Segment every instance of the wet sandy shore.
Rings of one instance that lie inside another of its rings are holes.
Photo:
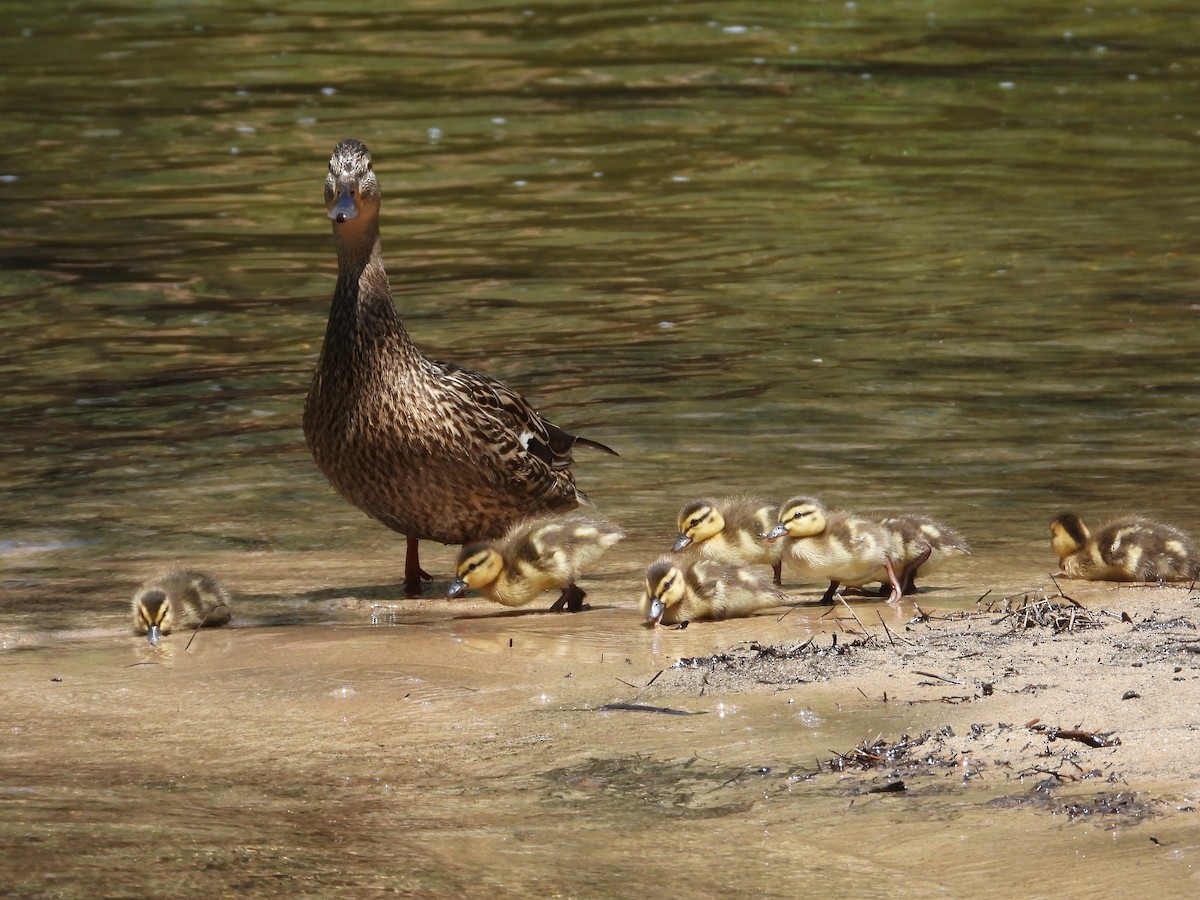
[[[1200,887],[1199,753],[1200,593],[1184,588],[1064,584],[1096,626],[1015,628],[1003,602],[968,599],[966,587],[932,590],[896,609],[864,599],[830,609],[810,603],[745,620],[649,630],[639,626],[627,589],[634,565],[620,562],[591,592],[594,609],[575,615],[504,611],[480,601],[396,600],[334,585],[318,603],[329,623],[276,624],[250,599],[233,627],[167,638],[157,653],[125,631],[121,618],[88,634],[8,637],[0,684],[4,707],[0,876],[16,896],[406,895],[411,896],[628,896],[636,886],[669,897],[753,892],[782,898],[803,890],[846,896],[1089,896],[1112,888],[1184,897]],[[289,562],[279,559],[247,579],[253,590],[282,582]],[[349,568],[331,576],[353,584]]]

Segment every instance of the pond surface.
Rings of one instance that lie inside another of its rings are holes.
[[[1196,510],[1200,177],[1200,17],[1181,3],[761,2],[490,3],[448,0],[392,4],[87,3],[9,5],[0,46],[0,305],[3,445],[0,449],[0,637],[5,647],[52,654],[62,641],[102,668],[105,647],[126,645],[127,596],[146,575],[177,562],[211,568],[231,585],[243,625],[363,626],[398,594],[402,541],[339,500],[310,461],[299,420],[327,314],[336,268],[321,192],[329,151],[344,136],[368,143],[384,191],[383,247],[398,305],[417,343],[430,355],[481,369],[516,386],[553,420],[618,448],[621,459],[579,453],[577,481],[629,534],[598,581],[604,602],[631,604],[643,565],[670,542],[677,507],[703,493],[814,494],[837,506],[925,510],[965,532],[976,553],[944,576],[937,602],[967,605],[981,594],[1039,583],[1054,566],[1045,525],[1063,508],[1094,519],[1140,511],[1200,531]],[[422,891],[466,889],[448,842]],[[445,584],[454,548],[431,547],[424,564]],[[453,612],[430,604],[426,628],[452,629]],[[563,625],[563,653],[588,646],[586,633]]]

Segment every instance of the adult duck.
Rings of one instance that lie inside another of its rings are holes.
[[[414,596],[430,576],[420,568],[419,540],[461,544],[498,537],[516,520],[531,515],[591,505],[575,484],[571,471],[573,447],[580,444],[615,453],[603,444],[574,436],[541,417],[521,395],[489,376],[452,364],[430,360],[414,345],[395,307],[382,256],[379,236],[380,188],[367,147],[357,140],[342,140],[332,152],[325,184],[325,199],[338,257],[338,277],[322,348],[305,407],[303,423],[306,441],[319,468],[343,497],[370,516],[407,537],[404,590]]]

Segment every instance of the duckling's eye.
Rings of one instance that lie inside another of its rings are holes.
[[[690,520],[689,527],[693,528],[697,526],[703,522],[703,517],[698,516]]]

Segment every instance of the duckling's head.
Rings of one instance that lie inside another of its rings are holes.
[[[328,172],[325,184],[325,199],[328,217],[333,221],[336,235],[340,227],[359,218],[372,219],[377,216],[380,200],[380,188],[373,169],[371,157],[367,147],[357,140],[345,139],[337,144],[330,159]]]
[[[668,559],[660,559],[650,565],[646,572],[645,579],[646,594],[642,606],[648,625],[653,626],[659,623],[668,609],[683,601],[686,592],[684,572]]]
[[[1059,558],[1063,559],[1079,551],[1090,539],[1090,532],[1079,516],[1067,513],[1058,516],[1050,523],[1050,531],[1052,548]]]
[[[135,630],[140,634],[146,634],[151,645],[157,645],[163,635],[170,632],[173,624],[173,616],[172,605],[164,591],[156,589],[142,591],[135,599]]]
[[[725,520],[713,501],[706,499],[692,502],[682,508],[678,517],[678,525],[679,535],[672,550],[676,552],[680,551],[694,543],[700,543],[720,533],[725,528]]]
[[[478,543],[464,547],[459,556],[456,566],[456,578],[448,588],[447,596],[452,598],[460,596],[469,588],[482,588],[497,580],[504,571],[504,563],[502,555],[490,544]]]
[[[798,497],[784,503],[780,510],[778,524],[764,536],[767,540],[772,542],[785,535],[795,538],[809,537],[820,534],[825,530],[827,522],[826,509],[820,501],[810,497]]]

